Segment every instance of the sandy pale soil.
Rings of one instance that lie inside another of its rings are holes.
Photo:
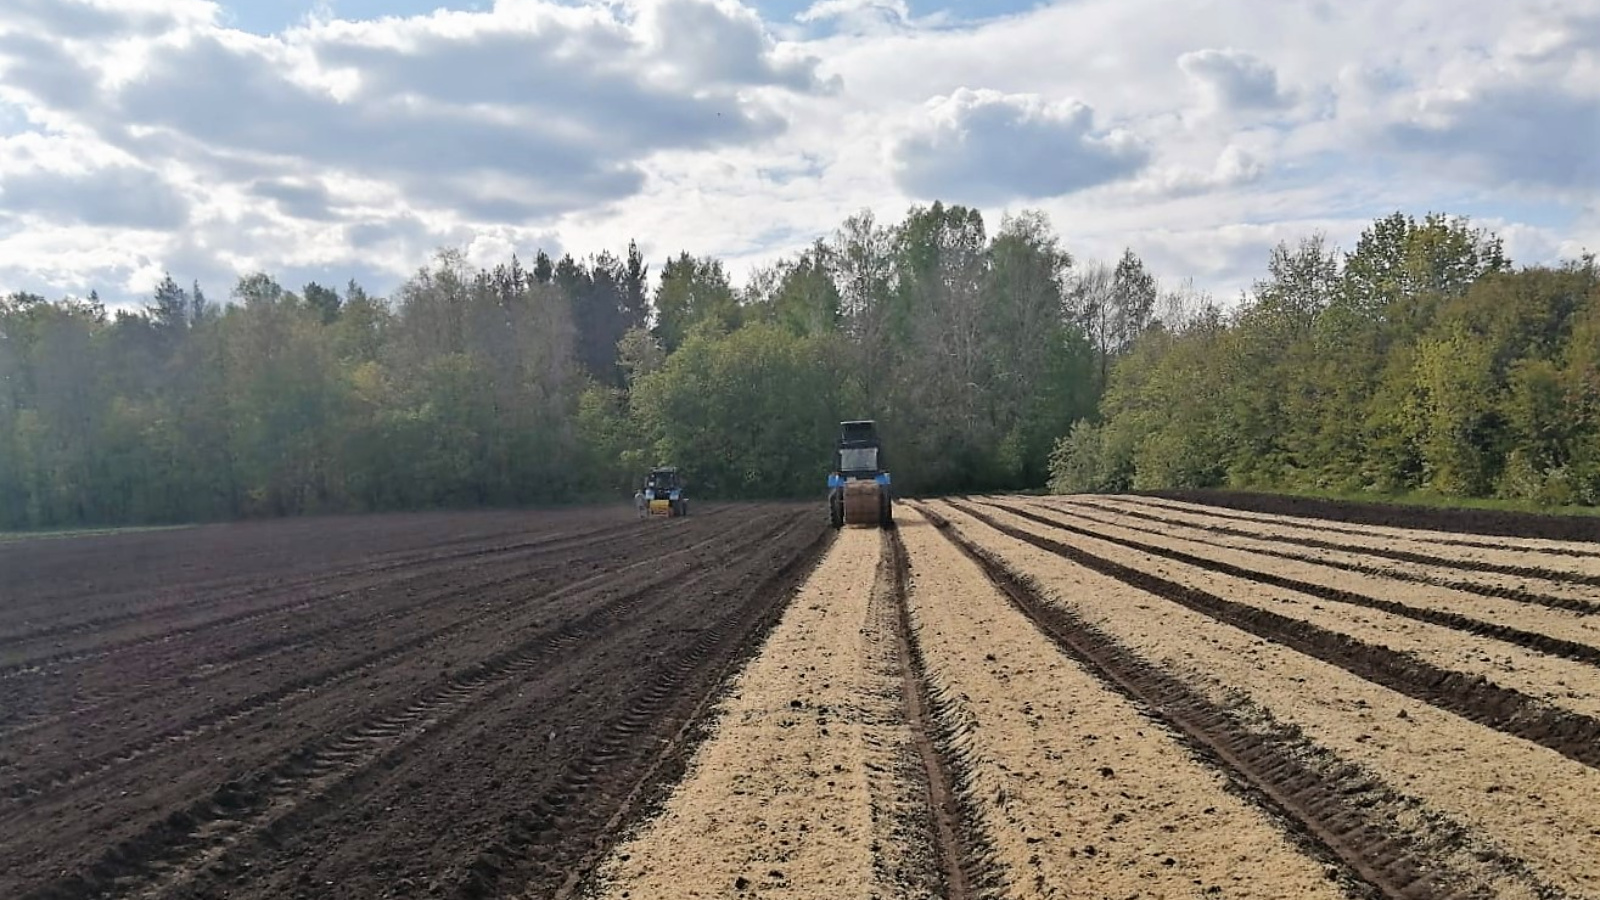
[[[1325,519],[1314,516],[1269,512],[1165,498],[1108,495],[1101,498],[1146,505],[1161,510],[1297,525],[1317,530],[1335,530],[1339,532],[1401,538],[1418,542],[1454,546],[1554,553],[1562,556],[1576,551],[1576,556],[1600,558],[1600,546],[1592,539],[1560,539],[1487,532],[1479,533],[1469,529],[1434,529],[1421,526],[1370,523]],[[1434,509],[1459,522],[1476,514],[1473,509]],[[1539,514],[1515,514],[1539,519]]]
[[[936,694],[948,700],[942,713],[957,729],[956,751],[967,777],[965,796],[976,807],[1011,897],[1340,897],[1319,863],[1300,852],[1260,810],[1224,790],[1222,776],[1191,758],[1168,733],[1067,658],[1000,595],[977,568],[919,516],[904,511],[900,530],[912,563],[910,597],[920,644]]]
[[[1497,537],[1472,538],[1456,534],[1425,532],[1377,526],[1360,526],[1218,509],[1166,501],[1128,498],[1096,497],[1096,502],[1155,512],[1180,522],[1227,523],[1234,526],[1250,527],[1272,536],[1292,540],[1297,536],[1332,541],[1352,547],[1386,548],[1421,553],[1453,560],[1489,562],[1501,565],[1526,566],[1587,575],[1600,575],[1600,559],[1592,555],[1575,557],[1542,551],[1548,550],[1577,549],[1591,555],[1598,548],[1592,543],[1573,543]],[[1259,524],[1240,523],[1239,515]]]
[[[1574,896],[1600,896],[1600,772],[1543,748],[1502,734],[1354,676],[1343,670],[1255,637],[1002,534],[944,503],[936,508],[979,544],[1005,558],[1016,570],[1036,578],[1046,592],[1151,661],[1163,665],[1220,700],[1239,695],[1269,711],[1278,721],[1300,726],[1312,741],[1362,766],[1401,793],[1420,800],[1430,814],[1439,814],[1469,829],[1474,838],[1449,861],[1458,871],[1481,867],[1493,896],[1539,896],[1542,886],[1553,886]]]
[[[1122,564],[1152,571],[1231,600],[1299,618],[1373,644],[1407,652],[1443,668],[1472,673],[1566,709],[1593,716],[1600,715],[1600,668],[1488,638],[1374,609],[1340,603],[1157,557],[1105,540],[1089,539],[987,506],[984,510],[1010,526],[1077,546]],[[1421,607],[1414,594],[1441,593],[1440,589],[1412,590],[1418,586],[1344,574],[1241,551],[1231,551],[1109,526],[1086,520],[1076,520],[1072,524],[1114,537],[1128,537],[1146,544],[1170,548],[1257,571],[1269,572]],[[1588,630],[1595,621],[1564,610],[1527,610],[1529,621],[1514,621],[1516,627],[1573,639],[1568,631]],[[1454,606],[1434,601],[1440,607],[1493,622],[1473,600],[1491,601],[1467,596]],[[1573,629],[1537,628],[1537,623],[1572,625]]]
[[[1419,582],[1457,587],[1469,594],[1493,597],[1520,590],[1565,600],[1595,604],[1600,593],[1594,586],[1527,576],[1468,570],[1452,565],[1434,565],[1384,558],[1358,550],[1347,551],[1299,545],[1292,538],[1276,537],[1250,523],[1184,523],[1168,517],[1156,522],[1147,517],[1164,515],[1161,511],[1120,508],[1099,501],[1075,500],[1070,502],[1036,501],[1015,504],[1047,513],[1080,515],[1099,520],[1109,519],[1132,528],[1188,539],[1210,546],[1295,555],[1315,565],[1342,570],[1355,566],[1365,570],[1382,569],[1376,574],[1414,583]],[[1257,537],[1209,530],[1204,525],[1225,527],[1235,532],[1249,532]],[[1516,605],[1538,608],[1537,604],[1522,603]],[[1442,595],[1448,602],[1450,593]]]
[[[784,897],[829,900],[854,897],[915,898],[932,895],[916,874],[930,869],[908,858],[924,854],[927,848],[910,846],[894,831],[912,799],[896,786],[899,762],[910,739],[896,698],[899,682],[885,668],[893,640],[871,603],[883,543],[879,531],[847,529],[786,612],[759,656],[738,676],[720,712],[713,737],[702,745],[685,779],[666,802],[662,813],[605,860],[600,875],[606,898]]]

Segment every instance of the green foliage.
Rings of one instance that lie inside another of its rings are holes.
[[[1100,493],[1126,491],[1132,487],[1133,460],[1126,446],[1118,446],[1106,428],[1080,419],[1054,446],[1050,459],[1051,478],[1048,486],[1054,493]]]
[[[1228,316],[1147,330],[1113,365],[1097,429],[1076,428],[1058,443],[1052,462],[1052,487],[1061,491],[1113,490],[1121,485],[1106,474],[1131,461],[1132,488],[1225,486],[1334,494],[1423,492],[1444,497],[1501,497],[1548,505],[1600,504],[1600,274],[1592,257],[1558,267],[1510,268],[1497,237],[1457,220],[1431,214],[1421,223],[1399,213],[1377,221],[1341,259],[1318,236],[1273,250],[1267,274]]]
[[[663,346],[670,352],[681,346],[692,330],[703,324],[726,331],[736,328],[740,321],[740,310],[734,292],[720,260],[697,258],[685,252],[668,261],[663,268],[654,303],[657,316],[656,333]]]
[[[1041,214],[1006,216],[992,235],[977,209],[933,203],[889,225],[863,212],[799,253],[759,270],[737,291],[719,260],[682,253],[667,260],[652,294],[637,244],[620,258],[608,254],[472,269],[458,251],[443,252],[384,301],[350,283],[341,291],[308,283],[297,296],[263,272],[241,278],[223,307],[165,277],[145,310],[108,313],[95,295],[52,302],[25,292],[0,298],[0,529],[166,522],[327,511],[539,503],[626,495],[651,464],[681,465],[696,497],[820,496],[838,420],[877,418],[900,494],[1027,489],[1094,491],[1222,485],[1331,494],[1372,491],[1555,505],[1600,504],[1600,272],[1592,259],[1512,271],[1496,236],[1443,216],[1381,218],[1342,256],[1317,236],[1273,249],[1263,277],[1231,312],[1160,289],[1131,250],[1113,266],[1075,261]]]
[[[724,337],[709,329],[696,330],[660,370],[636,381],[631,400],[646,433],[653,436],[654,462],[681,465],[693,490],[718,497],[815,496],[826,477],[831,439],[850,407],[834,372],[836,343],[828,337],[799,337],[773,326],[757,322]]]

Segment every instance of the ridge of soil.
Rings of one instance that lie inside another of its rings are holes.
[[[1152,497],[1274,515],[1294,516],[1360,524],[1467,534],[1493,535],[1566,541],[1600,543],[1600,517],[1438,507],[1371,501],[1335,500],[1269,493],[1207,489],[1171,489],[1151,491],[1129,492],[1129,496]]]

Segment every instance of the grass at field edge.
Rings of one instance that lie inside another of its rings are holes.
[[[72,538],[144,532],[177,530],[196,527],[192,525],[166,525],[157,526],[97,527],[93,528],[59,529],[32,531],[0,531],[0,543],[6,543],[31,540],[59,538]]]

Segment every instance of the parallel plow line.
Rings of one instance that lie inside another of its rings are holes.
[[[423,570],[396,578],[383,578],[363,587],[342,587],[206,620],[182,628],[83,649],[50,653],[0,666],[0,680],[40,672],[46,667],[74,664],[202,633],[213,629],[258,621],[276,615],[295,612],[362,590],[391,588],[436,574],[435,569],[446,570],[458,568],[461,560],[492,556],[510,560],[523,556],[534,556],[560,552],[602,537],[607,543],[626,538],[634,529],[631,523],[576,534],[564,533],[544,539],[403,561],[376,567],[358,568],[303,578],[287,584],[223,594],[203,594],[181,603],[150,610],[135,610],[87,621],[47,627],[29,633],[0,638],[0,649],[36,640],[105,631],[110,626],[213,605],[219,606],[262,594],[284,593],[347,580],[357,580],[408,569]]]
[[[1124,498],[1129,504],[1201,517],[1209,517],[1247,523],[1260,527],[1278,525],[1282,527],[1330,532],[1375,540],[1393,540],[1398,536],[1393,533],[1341,526],[1325,520],[1258,514],[1269,518],[1259,518],[1228,511],[1214,506],[1199,508],[1141,496]],[[1404,538],[1413,542],[1494,551],[1513,551],[1573,558],[1600,558],[1600,549],[1590,550],[1582,548],[1511,545],[1495,542],[1446,537],[1433,533],[1422,533],[1428,530],[1387,526],[1405,533]],[[1445,558],[1448,565],[1460,562]]]
[[[0,796],[33,803],[45,796],[105,774],[146,757],[172,749],[348,681],[410,653],[435,644],[503,613],[505,605],[515,605],[514,597],[505,604],[497,604],[385,648],[355,658],[332,670],[317,673],[251,696],[207,713],[149,738],[139,744],[75,762],[71,768],[36,777],[15,781],[0,789]],[[734,531],[749,533],[752,523],[746,522],[695,543],[619,568],[604,571],[558,589],[540,598],[545,605],[601,586],[626,572],[647,567],[660,567],[663,561],[709,547],[726,546],[728,535]],[[679,576],[676,571],[659,575],[639,590],[649,590]],[[525,575],[502,579],[496,584],[509,585],[525,580]],[[781,530],[782,524],[762,532],[756,543]]]
[[[969,505],[952,502],[953,506],[999,532],[1238,629],[1338,667],[1364,679],[1514,737],[1533,742],[1593,768],[1600,768],[1600,719],[1549,707],[1527,695],[1495,684],[1483,676],[1451,671],[1385,647],[1374,645],[1301,620],[1226,599],[1003,523]]]
[[[1586,614],[1600,613],[1600,601],[1589,601],[1540,593],[1521,588],[1506,587],[1351,562],[1333,562],[1314,555],[1276,549],[1240,547],[1224,543],[1185,538],[1197,542],[1244,552],[1250,552],[1376,576],[1458,590],[1479,595]],[[1066,513],[1088,520],[1152,534],[1165,534],[1157,527],[1142,527],[1124,522],[1108,521],[1079,511],[1077,507],[1087,507],[1113,515],[1123,515],[1168,526],[1178,526],[1270,543],[1295,545],[1303,541],[1222,526],[1198,524],[1163,518],[1156,515],[1080,501],[1067,508],[1051,504],[1036,507]],[[1356,556],[1370,555],[1366,548],[1329,544],[1318,548]],[[1447,567],[1457,569],[1462,567],[1453,563]]]
[[[307,742],[243,781],[229,782],[151,826],[141,834],[109,849],[94,866],[24,894],[23,900],[79,900],[110,895],[123,896],[130,882],[145,882],[141,896],[156,896],[222,862],[225,853],[253,838],[273,839],[294,832],[302,814],[314,816],[325,810],[336,796],[344,796],[363,772],[399,763],[426,735],[447,728],[502,692],[561,669],[552,663],[576,652],[584,641],[608,627],[643,620],[637,613],[647,603],[668,603],[682,573],[674,571],[629,590],[576,619],[537,634],[452,675],[425,695],[374,713],[330,737]],[[726,548],[726,558],[749,546],[757,546],[795,525],[782,523]],[[597,590],[620,573],[615,571],[586,580]],[[703,565],[690,583],[709,577],[715,568]]]
[[[183,673],[181,685],[191,687],[225,675],[241,665],[257,662],[316,643],[324,637],[354,631],[367,634],[380,633],[382,623],[401,620],[413,613],[483,592],[537,579],[569,567],[571,559],[561,559],[535,569],[519,568],[543,557],[569,548],[563,547],[541,548],[525,555],[497,557],[489,563],[497,569],[518,566],[509,576],[483,577],[483,572],[475,572],[479,580],[441,593],[421,593],[409,602],[379,609],[370,614],[350,619],[335,619],[318,628],[284,634],[234,649],[215,663],[192,657],[191,662],[208,666],[197,674]],[[100,710],[113,703],[133,703],[174,690],[170,682],[147,686],[124,684],[115,690],[98,692],[83,698],[69,710],[55,713],[25,713],[20,710],[0,719],[0,740]],[[110,648],[57,657],[53,665],[79,664],[201,633],[219,625],[239,625],[314,604],[328,598],[317,598],[301,604],[204,623],[197,627],[122,643]],[[430,573],[406,576],[391,583],[370,586],[364,590],[398,591],[411,582],[428,577]],[[610,537],[587,549],[604,548],[619,539]]]
[[[886,593],[893,604],[894,641],[901,682],[903,708],[921,767],[919,786],[926,789],[934,855],[940,871],[945,900],[969,900],[994,894],[1001,886],[999,867],[993,862],[993,845],[966,787],[971,783],[971,762],[959,752],[948,699],[933,689],[912,620],[908,591],[909,558],[898,532],[892,528],[883,531],[884,553],[875,592]]]
[[[1322,857],[1338,861],[1347,873],[1382,897],[1412,899],[1453,897],[1467,878],[1444,870],[1423,847],[1438,838],[1399,831],[1384,811],[1407,802],[1358,768],[1280,724],[1259,721],[1247,726],[1231,710],[1213,702],[1174,675],[1154,665],[1068,609],[1045,598],[1033,581],[966,537],[957,526],[929,508],[918,507],[931,523],[987,576],[1016,609],[1070,658],[1110,689],[1134,702],[1147,716],[1167,726],[1191,751],[1226,775],[1247,796],[1286,823]]]
[[[1380,611],[1416,621],[1448,628],[1481,637],[1487,637],[1546,654],[1593,666],[1600,667],[1600,647],[1589,645],[1442,610],[1414,606],[1346,590],[1243,567],[1177,550],[1083,528],[1050,516],[1041,515],[1015,507],[986,503],[986,505],[1051,528],[1102,541],[1220,574],[1297,592],[1333,602]]]

